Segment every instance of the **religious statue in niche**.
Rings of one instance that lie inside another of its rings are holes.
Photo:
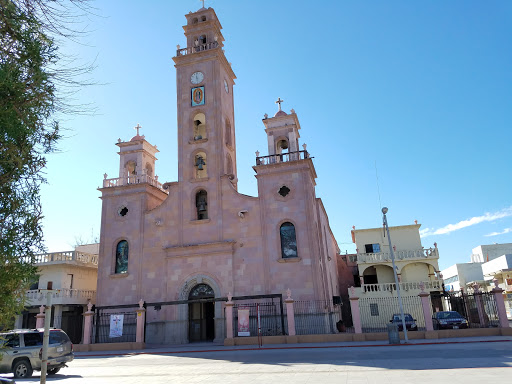
[[[128,265],[128,258],[129,248],[128,243],[126,240],[122,240],[117,244],[116,253],[116,261],[115,272],[116,274],[121,273],[127,273]]]

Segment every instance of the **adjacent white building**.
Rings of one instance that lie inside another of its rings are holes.
[[[495,259],[503,255],[508,254],[512,254],[512,243],[507,243],[500,244],[496,244],[484,245],[480,245],[472,249],[471,262],[476,263],[480,262],[481,263],[487,262]]]

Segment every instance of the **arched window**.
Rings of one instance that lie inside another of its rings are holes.
[[[281,225],[280,229],[281,249],[282,254],[282,258],[287,258],[298,257],[297,248],[295,228],[293,224],[289,222],[286,222]]]
[[[194,141],[204,139],[206,138],[206,133],[205,116],[203,113],[199,113],[194,116],[193,123],[193,137]]]
[[[197,285],[190,291],[189,296],[189,300],[199,299],[204,298],[210,298],[215,297],[213,289],[208,285],[203,283]]]
[[[129,248],[128,243],[126,240],[122,240],[118,242],[116,249],[116,258],[115,273],[118,274],[123,273],[127,273],[128,269],[128,260]]]
[[[229,121],[229,120],[226,119],[225,124],[225,144],[229,146],[232,146],[232,136],[231,125]]]
[[[136,175],[136,169],[137,165],[135,161],[128,161],[125,166],[126,176],[128,177]]]
[[[196,193],[195,203],[196,203],[197,216],[197,220],[201,220],[208,219],[208,210],[207,193],[205,190],[201,190]]]
[[[195,155],[194,160],[194,165],[196,169],[196,178],[206,178],[207,176],[207,158],[205,153],[203,152],[199,152]]]

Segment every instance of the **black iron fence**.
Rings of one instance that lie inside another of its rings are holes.
[[[295,320],[296,335],[317,334],[333,334],[341,332],[354,332],[351,319],[348,315],[343,318],[342,311],[342,303],[335,305],[329,300],[317,300],[313,301],[296,301],[293,303]]]
[[[242,300],[233,305],[233,334],[235,337],[239,336],[239,314],[243,317],[243,312],[239,312],[239,311],[249,310],[249,321],[248,328],[249,335],[240,335],[241,336],[258,336],[258,324],[261,329],[261,336],[271,336],[284,335],[287,331],[281,304],[280,301],[248,301]]]
[[[387,325],[392,321],[395,314],[400,314],[400,310],[398,301],[398,297],[363,298],[359,298],[359,304],[361,319],[362,333],[375,332],[387,332]],[[404,314],[406,314],[406,319],[413,319],[406,322],[407,331],[426,330],[421,300],[420,296],[401,296]]]
[[[122,312],[115,308],[97,308],[95,311],[93,327],[93,334],[92,339],[94,343],[107,343],[130,342],[135,342],[136,340],[137,314],[134,309],[122,311]]]
[[[485,292],[468,294],[461,292],[456,293],[434,294],[430,297],[433,315],[435,317],[435,312],[448,311],[454,311],[459,313],[467,321],[470,328],[482,328],[499,327],[499,319],[497,307],[493,292]]]

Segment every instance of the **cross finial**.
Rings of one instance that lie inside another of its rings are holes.
[[[198,0],[202,2],[202,9],[205,8],[204,5],[204,1],[206,0]]]
[[[279,111],[281,111],[281,103],[285,101],[283,100],[282,99],[281,101],[280,96],[277,101],[275,103],[279,105]]]
[[[137,131],[137,136],[139,136],[139,129],[142,128],[138,123],[136,127],[133,128]]]

